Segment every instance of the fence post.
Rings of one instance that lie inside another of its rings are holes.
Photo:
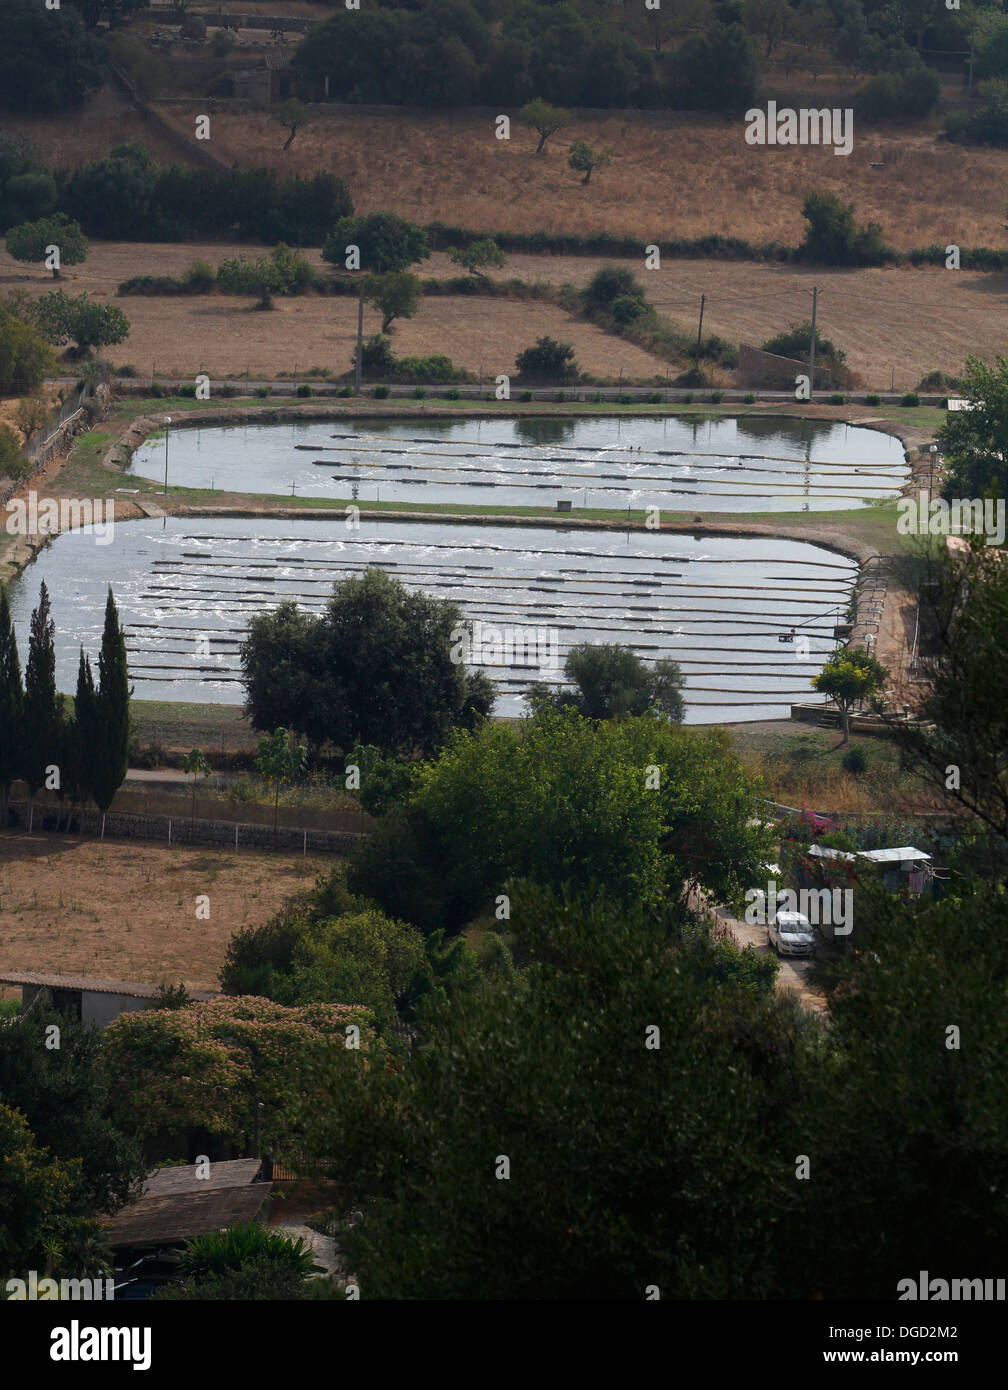
[[[168,844],[170,847],[172,836],[172,820],[170,817],[168,820]]]

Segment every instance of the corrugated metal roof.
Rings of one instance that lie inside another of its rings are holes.
[[[9,971],[0,973],[0,984],[15,985],[34,985],[55,989],[96,993],[120,994],[140,998],[156,998],[160,986],[148,983],[110,980],[98,977],[53,974],[28,971]],[[196,989],[186,991],[193,1002],[206,1002],[219,997],[219,993]]]

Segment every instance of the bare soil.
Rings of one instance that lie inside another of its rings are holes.
[[[82,974],[157,983],[182,981],[191,988],[216,989],[228,939],[241,927],[263,923],[293,894],[312,885],[315,875],[332,865],[333,860],[249,851],[225,852],[193,847],[171,847],[40,835],[0,834],[0,929],[3,968]],[[196,898],[200,893],[210,896],[210,920],[196,920]]]

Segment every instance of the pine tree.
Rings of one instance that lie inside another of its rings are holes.
[[[23,729],[24,694],[20,663],[6,589],[0,586],[0,827],[7,828],[8,806],[11,783],[21,772]]]
[[[125,778],[128,766],[130,712],[129,708],[130,692],[124,632],[120,624],[112,592],[109,587],[99,662],[99,682],[95,705],[95,760],[93,769],[91,794],[100,811],[106,811]]]
[[[39,603],[31,615],[28,659],[26,667],[21,772],[29,790],[30,803],[46,779],[46,767],[56,762],[58,757],[57,746],[60,718],[60,702],[55,683],[54,623],[51,618],[48,592],[44,580],[41,585]]]

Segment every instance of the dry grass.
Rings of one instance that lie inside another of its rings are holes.
[[[335,106],[300,131],[291,149],[282,153],[285,132],[265,113],[219,113],[213,116],[210,150],[226,162],[311,174],[323,168],[343,176],[360,211],[391,207],[406,217],[489,230],[575,232],[606,230],[650,241],[715,233],[796,244],[802,233],[801,202],[809,189],[835,193],[856,205],[860,218],[878,220],[890,242],[903,249],[932,243],[999,246],[1003,241],[1002,205],[1008,167],[1008,151],[962,148],[936,139],[937,123],[918,129],[858,130],[852,155],[836,156],[830,148],[750,147],[743,142],[744,121],[676,112],[583,115],[535,158],[533,136],[515,121],[510,142],[494,139],[494,111],[357,110]],[[31,137],[51,165],[71,164],[102,156],[122,140],[142,140],[161,161],[179,158],[117,94],[106,88],[72,118],[8,118],[4,124]],[[616,160],[586,188],[566,165],[566,147],[572,137],[614,147]],[[190,106],[164,106],[161,112],[191,139],[194,115],[207,109],[205,100]]]
[[[705,261],[667,261],[661,271],[645,271],[643,259],[634,266],[651,300],[681,328],[694,329],[701,293],[706,294],[704,328],[732,340],[760,344],[777,331],[810,315],[812,283],[819,285],[819,328],[846,352],[850,366],[869,386],[910,390],[932,368],[958,374],[969,351],[989,360],[1008,342],[1008,275],[925,268],[814,271],[778,265]],[[220,376],[250,372],[253,377],[321,365],[340,375],[349,368],[356,332],[356,303],[350,298],[308,296],[278,301],[275,312],[253,311],[248,300],[220,297],[116,299],[131,320],[131,338],[106,354],[117,364],[133,362],[141,372],[193,376],[202,366]],[[544,302],[445,297],[427,299],[415,319],[394,325],[394,346],[400,354],[446,353],[460,366],[491,375],[512,370],[516,353],[545,333],[574,343],[581,368],[599,377],[663,377],[668,364]],[[249,247],[93,242],[87,262],[64,273],[65,289],[113,300],[120,281],[142,274],[180,275],[198,257],[217,264]],[[503,275],[582,286],[606,259],[511,255]],[[42,293],[53,286],[49,276],[15,262],[0,250],[0,290],[19,287]],[[422,274],[439,277],[459,272],[442,252],[421,266]],[[365,332],[378,330],[378,314],[366,309]],[[319,270],[326,269],[317,249],[306,253]]]
[[[41,970],[153,982],[182,980],[191,988],[219,989],[218,976],[229,937],[241,927],[265,922],[288,897],[306,887],[330,861],[253,852],[226,853],[194,847],[178,848],[6,834],[0,836],[0,907],[3,923],[3,965],[8,969]],[[210,899],[210,920],[196,920],[195,897],[206,893]]]
[[[935,139],[935,131],[864,131],[849,158],[835,155],[830,148],[749,147],[743,140],[744,121],[682,113],[625,113],[582,116],[535,157],[535,138],[514,121],[510,142],[494,139],[494,112],[364,112],[337,108],[300,131],[290,150],[282,154],[283,133],[267,114],[218,114],[213,120],[211,149],[228,163],[261,164],[306,174],[325,168],[344,177],[359,211],[391,207],[405,217],[489,230],[568,232],[608,231],[651,241],[716,233],[796,244],[805,230],[800,207],[808,190],[830,192],[855,203],[861,220],[878,220],[890,242],[902,249],[934,243],[999,246],[1003,241],[1002,205],[1008,165],[1008,151],[957,147]],[[617,158],[585,188],[566,163],[567,144],[574,137],[613,147]],[[163,109],[188,134],[194,129],[186,107]]]

